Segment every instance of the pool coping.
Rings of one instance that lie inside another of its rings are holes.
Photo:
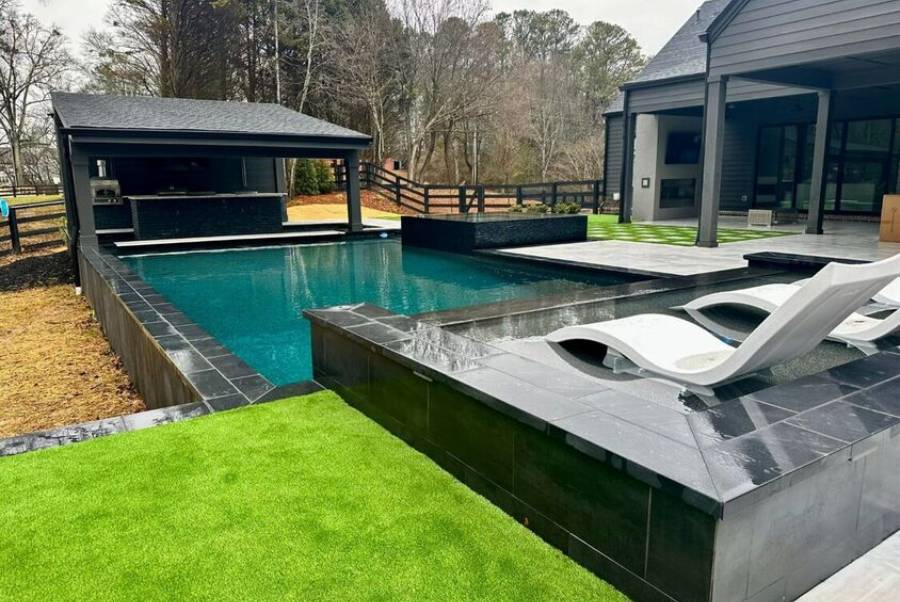
[[[718,517],[733,515],[828,467],[832,462],[857,461],[900,434],[900,402],[892,413],[884,409],[900,391],[900,349],[880,352],[810,376],[730,400],[712,408],[683,414],[650,405],[629,394],[617,391],[436,326],[367,303],[303,311],[317,328],[324,328],[407,367],[423,377],[438,381],[524,424],[545,431],[591,457],[610,464],[651,486],[669,490],[700,510]],[[852,432],[852,426],[825,424],[825,413],[849,409],[878,419],[869,433]],[[642,421],[617,415],[610,407],[644,408]],[[635,445],[624,437],[611,441],[609,426],[632,433]],[[673,468],[672,456],[685,462]],[[669,450],[660,456],[646,450]],[[501,360],[507,367],[496,367]]]
[[[0,438],[0,457],[59,446],[117,433],[143,429],[295,395],[300,395],[324,389],[320,384],[310,380],[278,387],[270,382],[172,304],[118,258],[113,247],[93,244],[81,244],[78,253],[100,277],[121,306],[117,308],[139,325],[139,335],[153,342],[157,352],[174,370],[192,394],[193,399],[186,403],[169,403],[165,400],[145,411]],[[132,382],[139,380],[135,374],[128,374]],[[101,323],[105,335],[108,326]]]

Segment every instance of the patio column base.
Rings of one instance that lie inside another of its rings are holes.
[[[716,241],[698,241],[695,245],[699,247],[710,248],[714,248],[719,246],[718,242]]]

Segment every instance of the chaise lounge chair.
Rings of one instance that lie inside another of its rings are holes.
[[[829,264],[780,305],[735,349],[701,327],[686,320],[659,314],[645,314],[598,323],[561,328],[546,337],[552,344],[584,339],[606,347],[604,364],[618,371],[632,371],[661,377],[697,394],[713,396],[712,388],[751,375],[809,352],[857,309],[900,274],[900,253],[892,258],[864,265]]]
[[[730,291],[714,293],[700,297],[678,308],[687,312],[693,320],[716,334],[734,341],[743,341],[747,336],[746,332],[732,328],[708,313],[710,309],[727,306],[750,308],[769,315],[790,300],[807,281],[790,284],[771,284]],[[877,341],[900,330],[900,283],[896,280],[872,298],[878,304],[866,308],[870,314],[875,311],[892,311],[887,317],[880,319],[855,311],[838,325],[826,338],[852,346],[869,355],[878,351]]]

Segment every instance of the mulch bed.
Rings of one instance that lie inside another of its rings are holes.
[[[17,256],[0,247],[0,384],[0,437],[137,412],[145,409],[145,404],[132,385],[117,356],[110,348],[86,300],[74,294],[71,258],[62,245],[51,243]]]
[[[372,191],[364,190],[361,193],[361,204],[365,207],[373,209],[403,215],[417,215],[418,212],[403,206],[399,206],[395,203]],[[317,204],[346,204],[346,199],[343,192],[338,192],[324,195],[308,195],[296,196],[287,203],[287,207]]]

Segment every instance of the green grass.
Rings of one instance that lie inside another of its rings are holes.
[[[629,224],[619,224],[617,216],[613,215],[590,215],[588,225],[588,237],[592,240],[615,240],[675,245],[680,246],[691,246],[695,244],[697,232],[697,228],[691,227],[633,223]],[[791,233],[781,231],[736,229],[731,228],[719,228],[718,233],[718,241],[723,244],[783,236]]]
[[[175,424],[0,460],[0,599],[84,599],[167,600],[190,599],[467,600],[482,599],[625,600],[619,593],[546,544],[422,456],[327,392]]]
[[[5,199],[10,206],[41,202],[58,200],[62,200],[62,195],[20,195],[15,197],[11,196],[0,195]]]

